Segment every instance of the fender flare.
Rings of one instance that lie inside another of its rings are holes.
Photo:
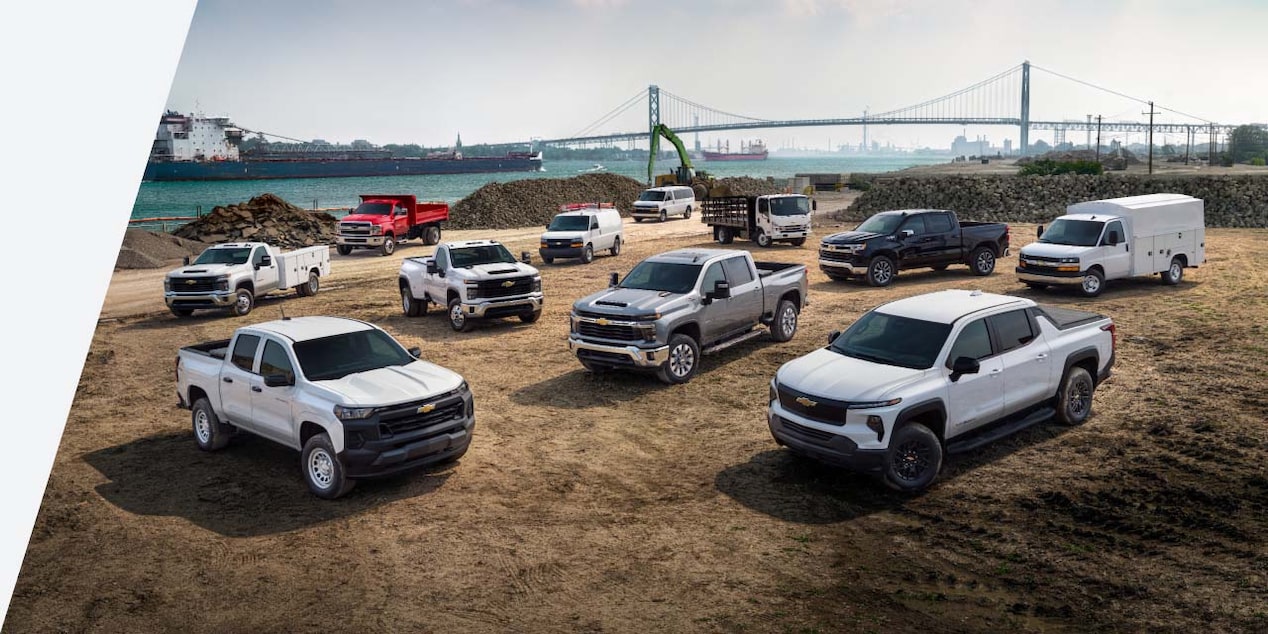
[[[1064,363],[1063,369],[1060,378],[1063,380],[1073,366],[1078,363],[1088,359],[1092,359],[1097,367],[1091,372],[1094,387],[1098,381],[1099,361],[1099,350],[1094,346],[1089,346],[1078,350],[1068,355]],[[1057,388],[1058,392],[1060,388],[1060,382],[1058,382]]]
[[[908,422],[924,414],[937,413],[941,420],[941,428],[933,430],[940,440],[945,440],[947,417],[945,404],[941,398],[935,397],[909,406],[900,411],[895,420],[894,431],[900,428]]]

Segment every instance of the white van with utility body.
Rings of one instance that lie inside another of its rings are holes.
[[[1066,214],[1054,220],[1047,228],[1039,227],[1039,240],[1021,248],[1016,272],[1019,279],[1031,288],[1041,289],[1049,285],[1075,285],[1087,297],[1099,296],[1107,280],[1160,274],[1164,284],[1175,285],[1180,282],[1185,268],[1195,268],[1206,261],[1203,200],[1179,194],[1161,193],[1079,203],[1069,206]]]
[[[631,215],[637,222],[641,222],[645,219],[657,219],[662,222],[673,216],[681,216],[685,219],[689,219],[697,204],[694,191],[690,187],[682,186],[667,186],[646,189],[634,203]]]
[[[623,238],[623,224],[618,210],[610,203],[575,203],[561,206],[560,211],[546,227],[547,231],[541,236],[539,253],[545,263],[550,264],[556,258],[576,258],[587,264],[593,260],[595,251],[606,250],[613,256],[619,255]]]

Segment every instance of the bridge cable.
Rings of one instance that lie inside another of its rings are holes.
[[[1150,105],[1148,101],[1075,78],[1032,64],[1031,67],[1070,81],[1077,83],[1099,90],[1146,105]],[[1163,110],[1201,121],[1207,123],[1216,123],[1207,119],[1162,106],[1155,103],[1154,106]]]
[[[638,93],[633,96],[589,125],[583,128],[576,133],[570,135],[571,138],[580,137],[606,123],[617,116],[625,112],[641,99],[647,95],[647,90],[643,89]]]

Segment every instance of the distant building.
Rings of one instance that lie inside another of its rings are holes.
[[[1003,143],[1003,154],[1008,155],[1012,153],[1012,143],[1011,139],[1005,139]]]

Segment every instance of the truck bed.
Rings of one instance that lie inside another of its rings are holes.
[[[701,221],[708,226],[725,226],[748,230],[753,222],[753,205],[749,197],[737,196],[729,196],[727,197],[713,197],[703,200],[701,204]]]
[[[765,277],[773,273],[787,270],[791,268],[800,266],[804,267],[804,265],[793,263],[767,262],[759,261],[754,261],[754,264],[757,269],[760,277]]]
[[[181,350],[190,352],[223,360],[227,355],[230,339],[224,339],[182,347]]]
[[[1065,330],[1107,318],[1105,316],[1094,312],[1070,309],[1048,304],[1041,304],[1036,307],[1038,312],[1049,320],[1060,330]]]

